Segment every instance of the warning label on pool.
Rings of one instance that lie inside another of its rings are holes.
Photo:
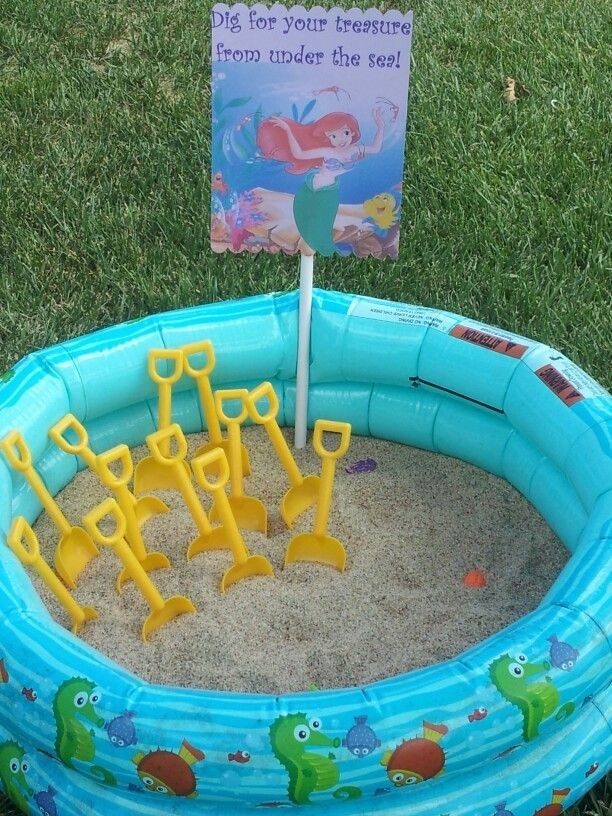
[[[456,317],[439,312],[435,309],[406,305],[388,304],[377,302],[373,303],[363,300],[354,300],[349,310],[349,315],[388,322],[399,323],[417,327],[432,328],[447,333],[457,321]]]
[[[454,337],[504,355],[518,359],[522,357],[529,347],[523,343],[519,342],[519,338],[509,334],[503,335],[483,330],[472,325],[462,323],[451,328],[450,335]]]
[[[560,399],[567,405],[571,406],[585,399],[605,396],[609,396],[608,392],[596,381],[572,361],[559,352],[549,347],[541,347],[527,357],[525,362],[542,382]]]

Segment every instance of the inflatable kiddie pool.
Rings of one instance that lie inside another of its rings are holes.
[[[146,684],[54,623],[20,564],[3,541],[13,517],[21,514],[34,521],[41,509],[24,480],[0,461],[0,774],[3,789],[26,812],[66,816],[89,814],[237,814],[275,810],[398,816],[554,816],[582,795],[609,769],[612,752],[612,457],[612,397],[573,363],[549,347],[449,313],[317,290],[313,306],[309,422],[320,416],[352,422],[354,432],[424,448],[463,459],[508,480],[534,505],[574,555],[538,609],[454,660],[361,687],[274,696],[204,691]],[[101,451],[122,442],[137,446],[156,426],[156,394],[145,370],[148,349],[211,338],[217,351],[215,386],[248,386],[271,379],[279,396],[284,423],[293,421],[298,294],[290,293],[203,306],[136,320],[31,354],[6,375],[0,388],[0,436],[19,427],[50,490],[55,494],[74,477],[79,463],[49,443],[46,430],[70,411],[86,425],[94,450]],[[174,415],[186,432],[200,431],[203,425],[192,380],[184,378],[174,401]],[[240,746],[251,754],[248,763],[228,763],[228,754]],[[484,706],[487,717],[468,717]]]

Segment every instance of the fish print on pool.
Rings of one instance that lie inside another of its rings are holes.
[[[374,731],[366,722],[368,716],[357,716],[355,719],[355,724],[351,727],[342,741],[342,745],[347,748],[353,754],[358,757],[364,757],[369,755],[377,748],[381,746],[381,742],[377,737]]]
[[[41,816],[58,816],[57,806],[54,798],[57,792],[50,784],[46,791],[41,791],[33,796]]]
[[[381,759],[381,764],[386,766],[389,779],[397,787],[417,784],[437,776],[442,772],[445,762],[445,754],[439,743],[448,732],[447,726],[443,724],[436,724],[423,721],[423,736],[410,739],[404,741],[392,751],[386,751]]]
[[[107,733],[109,740],[115,747],[120,748],[136,745],[137,741],[136,730],[132,720],[134,713],[130,711],[125,711],[122,715],[106,722],[103,727]]]
[[[570,671],[575,667],[579,652],[568,643],[559,641],[556,635],[553,635],[547,639],[551,643],[550,650],[550,661],[553,666],[564,671]]]
[[[132,760],[137,767],[136,771],[146,790],[162,794],[193,798],[197,796],[196,787],[196,778],[191,766],[206,759],[204,752],[190,744],[187,740],[183,741],[177,754],[169,750],[157,749],[146,754],[139,752],[134,755]]]

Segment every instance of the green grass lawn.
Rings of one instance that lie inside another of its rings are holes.
[[[0,1],[0,372],[29,351],[107,324],[175,307],[296,286],[298,262],[293,257],[213,255],[209,247],[210,145],[208,0],[53,0]],[[397,262],[332,258],[316,260],[317,285],[450,309],[531,336],[560,348],[609,387],[612,326],[612,266],[610,262],[610,70],[606,58],[611,20],[609,0],[509,0],[505,3],[467,0],[416,0],[410,120],[400,258]],[[610,791],[602,786],[575,813],[609,815]],[[509,105],[502,100],[502,79],[507,74],[516,78],[519,101]]]

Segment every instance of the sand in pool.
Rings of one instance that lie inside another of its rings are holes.
[[[245,482],[245,492],[262,499],[269,511],[269,534],[244,533],[250,551],[268,556],[277,576],[241,581],[221,596],[218,582],[231,560],[226,552],[204,553],[187,562],[185,552],[197,530],[178,492],[159,492],[172,511],[147,522],[143,530],[148,549],[167,553],[174,568],[151,573],[162,595],[186,594],[199,611],[174,620],[143,643],[139,633],[148,608],[132,583],[119,596],[114,587],[119,565],[113,552],[104,548],[83,573],[76,594],[78,602],[96,607],[101,617],[83,629],[83,640],[149,682],[225,690],[273,693],[360,685],[453,657],[537,607],[568,558],[567,551],[531,505],[506,482],[458,460],[375,439],[354,436],[347,456],[338,463],[329,531],[347,546],[347,571],[342,574],[324,565],[296,563],[282,569],[286,546],[294,533],[312,529],[313,511],[299,518],[292,533],[285,528],[279,513],[279,501],[289,485],[262,428],[246,428],[242,435],[250,451],[253,473]],[[82,471],[57,498],[72,523],[109,494],[90,471]],[[35,525],[45,556],[51,560],[57,534],[44,513]],[[461,579],[472,567],[485,571],[488,583],[484,589],[467,589]],[[303,473],[318,473],[319,463],[310,445],[296,456]],[[65,626],[68,621],[38,579],[35,585],[55,618]],[[373,472],[347,473],[345,465],[369,457],[378,463]],[[206,439],[201,434],[189,437],[191,452]],[[133,452],[136,460],[146,453],[140,447]],[[201,494],[207,508],[211,499]]]

